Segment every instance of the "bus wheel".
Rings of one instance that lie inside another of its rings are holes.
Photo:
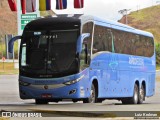
[[[139,94],[138,96],[139,92],[138,87],[136,83],[134,86],[134,92],[133,97],[124,99],[122,99],[122,104],[137,104],[138,102],[138,98]]]
[[[75,99],[72,99],[73,103],[75,103],[79,101]]]
[[[135,84],[134,87],[134,94],[130,101],[131,104],[137,104],[138,102],[138,98],[139,90],[137,84]]]
[[[83,103],[95,103],[97,98],[96,94],[96,90],[94,84],[92,84],[90,93],[90,97],[88,98],[83,99]]]
[[[35,103],[38,104],[48,104],[48,101],[46,100],[39,99],[35,99]]]
[[[139,91],[138,102],[138,104],[142,104],[145,98],[145,93],[144,86],[142,84],[141,87]]]

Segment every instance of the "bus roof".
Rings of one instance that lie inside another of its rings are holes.
[[[41,25],[43,20],[45,22],[43,22],[45,25],[47,21],[47,23],[52,22],[62,22],[60,23],[66,22],[68,25],[70,20],[72,22],[78,23],[78,21],[82,23],[80,24],[85,24],[87,22],[91,21],[95,23],[96,24],[104,26],[111,28],[120,30],[128,32],[137,34],[146,36],[150,37],[154,37],[153,36],[151,33],[137,29],[126,25],[118,22],[104,19],[99,18],[94,16],[89,15],[85,15],[79,14],[71,15],[63,14],[65,15],[60,15],[49,17],[45,17],[45,19],[35,20],[36,22],[35,21],[36,27],[38,23],[41,23]],[[34,23],[33,21],[33,23],[32,26]],[[50,26],[49,24],[48,26]]]
[[[96,25],[97,22],[100,26],[101,23],[101,25],[106,24],[107,27],[111,27],[111,28],[120,30],[133,33],[142,35],[150,37],[154,37],[153,36],[151,33],[137,29],[121,23],[114,21],[103,19],[93,16],[84,15],[80,16],[81,22],[86,23],[84,22],[90,21],[94,21]]]

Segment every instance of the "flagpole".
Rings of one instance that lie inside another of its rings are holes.
[[[20,35],[21,36],[23,32],[22,28],[20,27],[22,27],[21,22],[21,17],[22,13],[21,6],[21,0],[17,0],[17,21],[18,31],[18,35]],[[35,12],[27,13],[28,14],[37,14],[37,17],[40,17],[39,4],[39,0],[36,0],[36,11]],[[18,52],[19,53],[20,44],[20,40],[18,40]],[[18,58],[19,58],[19,54],[18,54]]]
[[[20,26],[21,28],[20,23],[20,19],[21,11],[21,7],[20,0],[17,0],[17,24],[18,28],[17,26],[18,30],[18,35],[21,35],[22,34],[20,30]],[[20,46],[20,40],[18,40],[18,61],[19,59],[19,52],[20,48],[19,50]]]

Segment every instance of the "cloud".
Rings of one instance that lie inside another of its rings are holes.
[[[155,0],[84,0],[85,4],[83,9],[74,9],[73,6],[73,0],[68,0],[68,9],[66,10],[55,10],[55,7],[56,3],[54,0],[52,3],[52,9],[58,14],[87,14],[97,16],[104,18],[113,20],[117,20],[121,18],[121,16],[118,12],[119,10],[124,9],[131,9],[131,11],[136,11],[134,10],[140,9],[145,7],[150,6],[157,1]]]

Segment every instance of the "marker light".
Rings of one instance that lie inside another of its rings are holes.
[[[23,81],[19,81],[19,84],[23,86],[29,86],[31,84]]]

